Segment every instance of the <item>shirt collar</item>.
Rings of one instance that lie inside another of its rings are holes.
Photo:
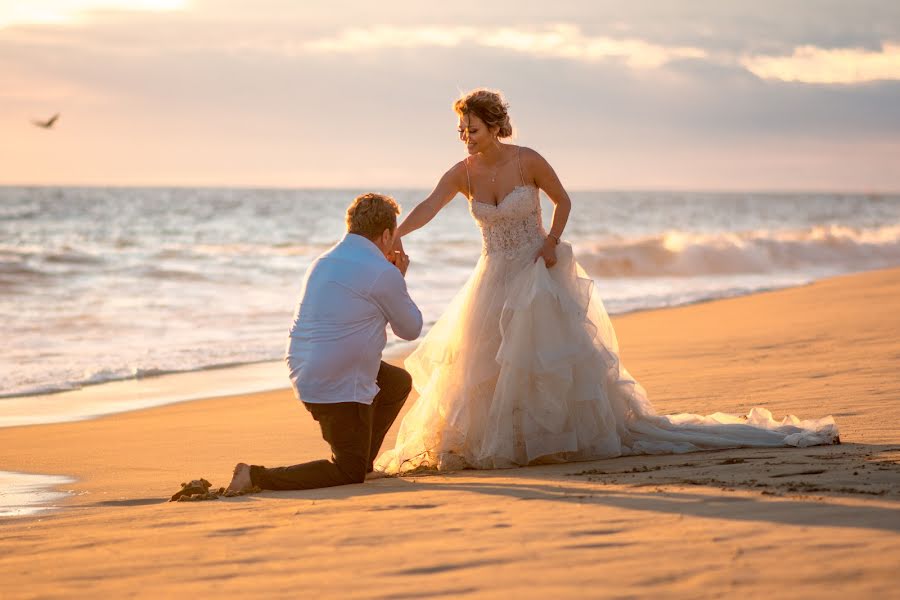
[[[369,239],[361,235],[347,232],[341,242],[341,245],[348,245],[353,248],[358,249],[382,258],[386,260],[383,252]]]

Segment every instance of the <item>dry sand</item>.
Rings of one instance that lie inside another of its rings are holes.
[[[73,423],[0,429],[0,469],[71,476],[78,480],[61,488],[75,491],[61,510],[39,516],[0,520],[0,572],[3,598],[152,597],[228,592],[255,597],[441,598],[478,597],[577,598],[618,597],[899,597],[900,559],[900,268],[841,277],[800,288],[614,318],[626,367],[645,385],[659,412],[745,412],[754,405],[807,418],[834,414],[844,445],[804,449],[736,450],[656,457],[632,457],[573,464],[376,480],[360,485],[300,492],[272,492],[207,502],[164,503],[181,482],[202,476],[224,486],[236,460],[272,465],[322,458],[327,452],[314,423],[287,391],[202,400]]]

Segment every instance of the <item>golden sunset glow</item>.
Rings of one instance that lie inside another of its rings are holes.
[[[79,598],[505,598],[568,600],[622,598],[894,598],[900,577],[900,0],[0,0],[0,600]]]
[[[0,28],[26,24],[64,24],[78,22],[91,12],[112,10],[127,11],[167,11],[183,9],[187,6],[187,0],[29,0],[28,2],[8,3],[0,4]]]
[[[432,186],[433,169],[460,151],[450,104],[461,92],[480,86],[506,92],[517,144],[552,149],[569,185],[577,188],[806,189],[900,190],[897,106],[900,101],[900,26],[895,1],[876,0],[870,12],[845,4],[824,10],[802,3],[765,11],[749,0],[736,0],[714,10],[696,3],[610,3],[575,0],[545,6],[508,0],[486,4],[465,0],[450,5],[412,1],[380,5],[362,0],[342,0],[338,3],[267,0],[0,0],[0,132],[0,184],[239,185],[338,187],[361,185]],[[59,112],[60,118],[50,130],[34,126]]]
[[[795,49],[791,56],[759,56],[744,58],[741,62],[746,68],[761,78],[795,82],[827,84],[851,84],[882,80],[900,80],[900,44],[886,43],[880,53],[858,49],[824,49],[812,46],[803,46]]]
[[[609,59],[620,59],[633,68],[656,68],[676,59],[685,58],[704,58],[707,54],[703,49],[689,47],[667,47],[632,38],[617,38],[585,35],[577,25],[557,24],[546,28],[532,29],[506,27],[496,28],[462,27],[405,27],[377,26],[365,29],[357,28],[348,29],[335,36],[311,41],[304,45],[306,49],[318,52],[335,52],[358,53],[384,49],[431,47],[450,48],[471,45],[515,52],[545,58],[560,58],[583,61],[599,61]]]

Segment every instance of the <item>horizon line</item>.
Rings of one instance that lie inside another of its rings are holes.
[[[385,188],[397,191],[429,192],[431,187],[421,187],[405,185],[389,186],[292,186],[258,184],[233,184],[225,185],[176,183],[172,184],[145,184],[123,183],[98,184],[88,183],[0,183],[0,188],[45,188],[116,189],[196,189],[219,190],[233,189],[239,190],[318,191],[352,191],[368,188]],[[799,188],[718,188],[714,187],[702,188],[675,186],[671,187],[659,186],[638,187],[624,186],[594,187],[574,186],[565,190],[570,193],[585,192],[621,192],[638,193],[663,192],[720,194],[739,194],[744,193],[767,194],[833,194],[887,196],[900,195],[900,188],[894,189]]]

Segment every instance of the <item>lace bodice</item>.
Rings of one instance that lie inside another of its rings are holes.
[[[537,245],[543,241],[546,235],[542,222],[538,188],[528,185],[521,185],[513,189],[497,206],[472,200],[470,204],[470,212],[482,230],[483,242],[482,254],[487,255],[501,255],[510,260],[526,250],[530,251]]]

